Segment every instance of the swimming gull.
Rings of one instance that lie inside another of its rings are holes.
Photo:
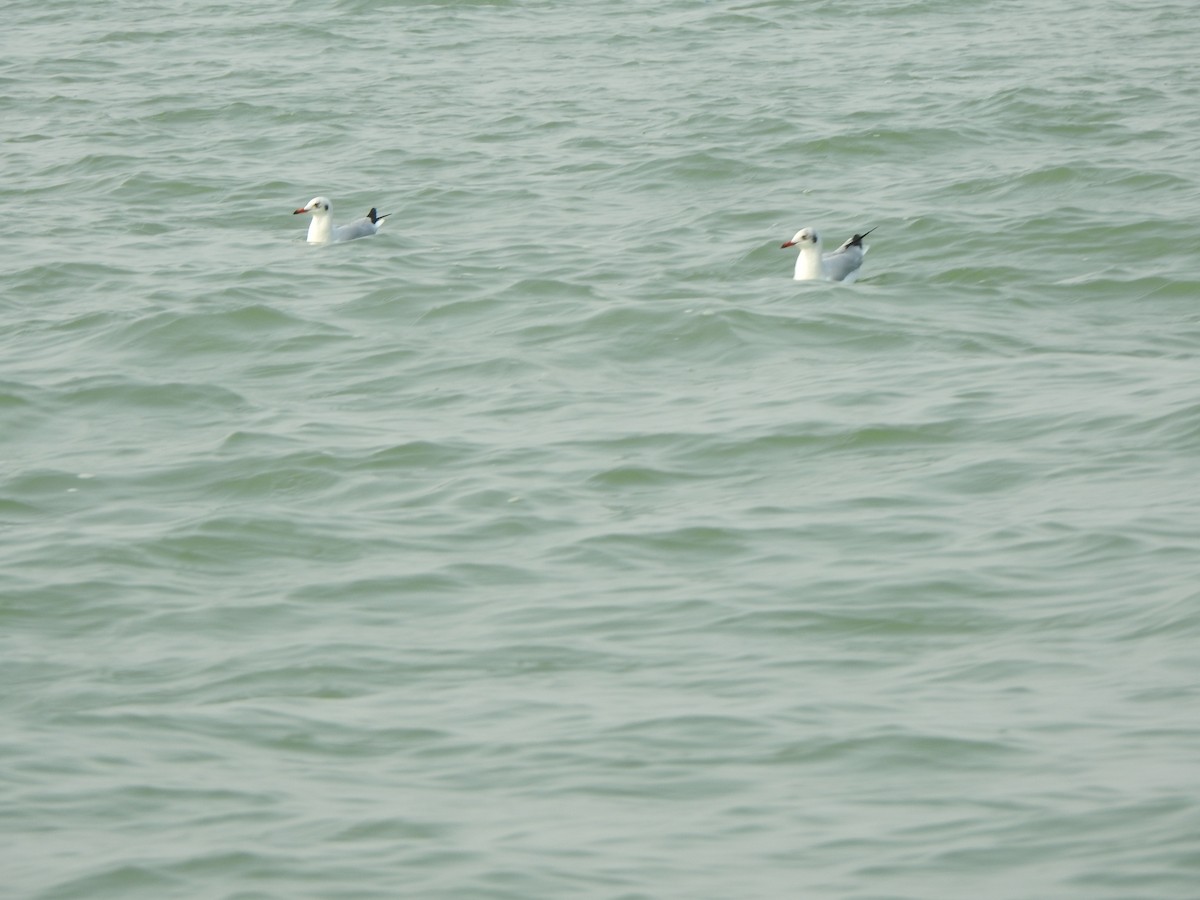
[[[807,226],[795,234],[792,239],[782,244],[780,248],[800,247],[793,278],[798,281],[817,280],[839,281],[850,283],[856,280],[864,257],[869,247],[861,242],[873,229],[861,234],[855,234],[834,251],[825,255],[821,251],[821,240],[815,229]]]
[[[342,225],[334,225],[332,221],[332,205],[330,200],[324,197],[316,197],[303,207],[295,210],[293,214],[311,214],[312,218],[307,233],[307,242],[312,243],[324,243],[346,241],[376,234],[382,225],[382,220],[389,214],[379,215],[373,206],[364,218]]]

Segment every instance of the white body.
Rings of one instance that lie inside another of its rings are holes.
[[[382,217],[375,217],[374,221],[368,216],[344,225],[334,225],[332,218],[332,203],[325,197],[316,197],[303,207],[294,211],[294,214],[311,214],[311,219],[307,234],[307,242],[312,243],[325,243],[345,241],[376,234],[383,224]]]
[[[794,271],[794,280],[802,281],[815,280],[840,281],[850,283],[856,280],[864,257],[869,248],[862,244],[862,235],[856,235],[846,241],[836,250],[827,254],[822,253],[821,239],[814,229],[806,227],[794,235],[792,239],[780,246],[785,248],[795,246],[800,248]]]

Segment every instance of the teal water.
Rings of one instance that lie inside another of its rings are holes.
[[[1182,3],[716,2],[297,2],[266,10],[219,2],[100,4],[7,4],[0,39],[0,175],[5,186],[0,291],[0,818],[4,896],[49,898],[1189,898],[1200,896],[1200,512],[1200,277],[1200,79],[1193,8]],[[795,284],[783,241],[808,224],[835,241],[876,226],[859,284]],[[318,193],[333,197],[343,222],[375,206],[393,215],[377,238],[314,249],[291,211]]]

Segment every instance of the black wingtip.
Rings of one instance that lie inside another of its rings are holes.
[[[875,230],[876,230],[877,226],[865,232],[860,234],[855,233],[851,239],[850,244],[854,246],[861,246],[864,238]]]
[[[388,214],[379,215],[376,208],[372,207],[366,216],[374,225],[380,220],[391,214]]]

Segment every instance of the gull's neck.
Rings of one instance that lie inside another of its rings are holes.
[[[794,280],[820,280],[825,278],[825,273],[822,258],[820,243],[813,243],[802,247],[797,258],[794,274]]]
[[[311,219],[307,234],[307,243],[324,243],[332,241],[332,218],[326,211],[319,214],[315,210],[311,215]]]

